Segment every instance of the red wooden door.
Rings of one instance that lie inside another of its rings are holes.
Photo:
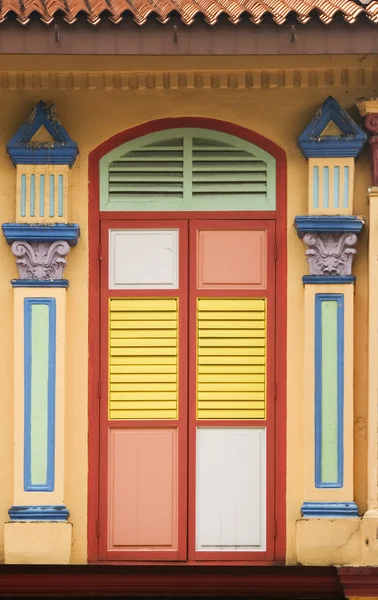
[[[252,561],[273,559],[274,554],[274,364],[275,347],[274,338],[275,306],[274,221],[234,220],[193,220],[190,224],[190,266],[189,303],[190,326],[189,419],[189,559],[196,560]]]
[[[271,560],[274,556],[274,339],[275,321],[274,222],[258,220],[158,220],[102,221],[101,312],[100,521],[99,556],[101,560],[151,560],[240,561]]]
[[[103,249],[101,277],[101,370],[100,465],[100,559],[121,560],[182,560],[186,558],[187,470],[187,325],[188,264],[187,221],[121,221],[102,222],[101,236]]]

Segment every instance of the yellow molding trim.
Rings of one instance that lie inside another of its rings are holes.
[[[370,98],[361,98],[357,99],[356,104],[357,107],[360,113],[363,117],[369,114],[374,113],[378,113],[378,98],[374,97]]]
[[[13,90],[57,90],[128,91],[135,90],[222,89],[264,89],[303,88],[356,87],[378,85],[378,68],[369,67],[363,68],[349,67],[328,69],[322,68],[303,68],[236,70],[219,71],[215,70],[149,71],[130,72],[122,71],[102,71],[90,72],[70,71],[50,72],[12,71],[0,73],[0,89]]]

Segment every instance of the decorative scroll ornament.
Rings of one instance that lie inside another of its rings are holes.
[[[365,127],[371,135],[369,139],[369,142],[371,154],[372,176],[373,182],[373,186],[378,186],[378,113],[369,113],[365,119],[364,123]]]
[[[51,280],[62,279],[63,271],[67,263],[66,257],[70,250],[70,247],[66,241],[27,242],[25,241],[15,241],[12,245],[12,252],[17,258],[16,263],[19,271],[20,279],[39,280]]]
[[[354,247],[359,239],[355,233],[306,233],[303,237],[303,241],[309,247],[305,254],[307,258],[310,270],[310,275],[331,276],[346,276],[351,275],[353,258],[357,251]]]

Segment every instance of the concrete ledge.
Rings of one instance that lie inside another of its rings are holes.
[[[4,524],[4,564],[70,564],[71,555],[72,533],[72,524],[67,522],[10,522]]]
[[[378,566],[378,510],[368,510],[363,517],[361,529],[362,537],[362,564],[369,566]]]

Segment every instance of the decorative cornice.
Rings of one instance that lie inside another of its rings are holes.
[[[362,217],[350,216],[332,216],[299,216],[295,217],[295,225],[297,233],[300,238],[307,233],[334,233],[338,232],[343,233],[355,233],[358,235],[362,230],[365,222]]]
[[[301,511],[303,518],[348,518],[359,517],[358,510],[358,506],[353,502],[348,503],[342,502],[304,502],[301,508]]]
[[[308,277],[319,277],[323,280],[318,283],[330,283],[332,277],[332,283],[352,283],[351,279],[344,279],[351,277],[352,263],[356,251],[355,246],[364,225],[364,219],[353,216],[296,216],[295,225],[298,235],[308,247],[305,253],[309,265],[310,273]],[[304,283],[317,283],[319,282],[303,278]],[[339,277],[345,280],[336,281]]]
[[[6,223],[2,225],[2,229],[7,242],[11,244],[15,241],[42,242],[49,241],[65,241],[71,246],[75,246],[78,242],[80,235],[80,229],[78,224],[65,224],[43,225],[33,225],[22,223]]]
[[[35,279],[15,279],[10,281],[13,288],[22,287],[43,288],[47,287],[52,288],[69,288],[69,280],[65,279],[45,280]]]
[[[306,233],[303,237],[303,242],[309,247],[305,253],[309,265],[310,275],[335,277],[338,276],[350,276],[352,271],[352,264],[353,258],[357,251],[354,247],[359,239],[355,233],[329,233],[325,234],[311,233]]]
[[[308,284],[314,284],[318,285],[325,284],[329,285],[332,284],[355,284],[356,277],[352,275],[346,276],[333,276],[311,275],[304,275],[302,278],[303,283],[307,285]]]
[[[16,263],[19,271],[20,279],[27,280],[51,280],[62,279],[63,271],[67,263],[66,256],[70,251],[70,247],[66,241],[52,241],[37,242],[15,241],[12,245],[12,251],[16,258]]]
[[[97,91],[103,92],[134,91],[212,89],[220,90],[233,89],[243,90],[250,89],[317,88],[328,89],[342,87],[355,88],[378,85],[378,67],[347,67],[345,68],[289,68],[277,69],[225,70],[139,71],[138,73],[125,71],[110,72],[106,71],[62,71],[58,72],[40,71],[22,71],[2,72],[0,79],[0,89],[17,91],[30,90],[39,92],[48,91]]]
[[[63,505],[49,505],[47,506],[14,506],[9,509],[8,513],[12,521],[66,521],[69,516],[69,510]]]

